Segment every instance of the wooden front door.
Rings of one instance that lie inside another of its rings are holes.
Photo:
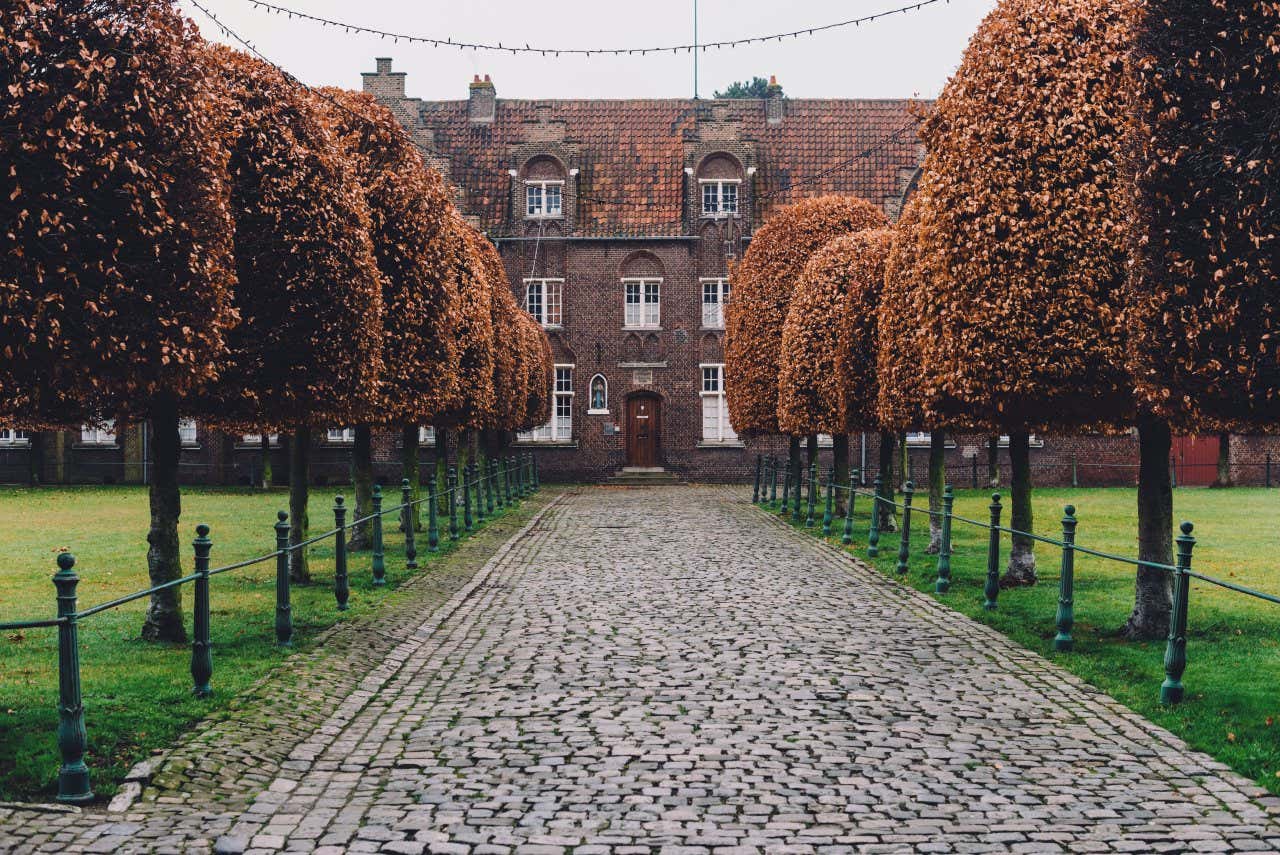
[[[627,406],[626,435],[627,465],[637,467],[654,467],[658,465],[659,457],[658,453],[660,433],[660,406],[658,397],[639,396],[628,399]]]

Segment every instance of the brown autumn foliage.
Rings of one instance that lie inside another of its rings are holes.
[[[896,432],[930,428],[926,425],[922,405],[924,397],[921,368],[925,337],[932,333],[929,325],[936,320],[927,309],[929,282],[936,274],[929,268],[930,258],[919,252],[919,234],[922,209],[929,204],[918,191],[909,201],[896,225],[885,262],[884,279],[877,312],[876,357],[878,389],[875,406],[879,422],[885,429]]]
[[[205,400],[205,419],[230,426],[272,427],[356,422],[374,406],[382,363],[382,309],[380,277],[370,239],[370,212],[350,164],[327,126],[312,94],[286,80],[274,67],[226,47],[213,45],[206,49],[230,98],[223,120],[229,140],[236,263],[239,281],[234,300],[243,321],[227,338],[231,354],[215,393]]]
[[[216,122],[218,91],[198,53],[199,37],[168,0],[22,0],[0,4],[0,222],[0,411],[19,425],[64,424],[102,416],[146,417],[155,398],[184,399],[218,372],[228,330],[237,323],[230,296],[235,283],[225,152]]]
[[[888,225],[886,216],[869,202],[852,196],[830,195],[808,199],[781,208],[756,232],[742,262],[733,271],[733,297],[726,306],[725,362],[726,390],[731,422],[740,435],[778,433],[778,373],[783,327],[793,292],[811,255],[833,238],[849,233]]]
[[[320,91],[325,115],[336,138],[352,164],[370,211],[370,238],[381,278],[383,311],[382,366],[377,404],[366,420],[386,424],[430,424],[453,398],[458,356],[454,332],[460,313],[447,242],[440,237],[453,208],[446,185],[438,172],[426,166],[416,145],[394,115],[368,95],[329,87]]]
[[[527,379],[525,383],[526,397],[523,420],[515,426],[516,430],[531,430],[551,421],[553,401],[552,387],[555,377],[552,351],[549,339],[539,323],[528,312],[523,312],[521,322],[523,339],[522,350],[527,368]]]
[[[945,88],[922,131],[928,152],[919,192],[929,203],[920,208],[916,251],[932,272],[925,282],[929,318],[912,321],[931,330],[923,339],[924,404],[929,422],[1019,430],[1081,429],[1115,423],[1130,416],[1132,393],[1126,370],[1122,313],[1132,187],[1122,165],[1130,95],[1126,61],[1131,41],[1130,0],[1002,0],[972,38],[959,70]]]
[[[448,242],[446,250],[452,259],[452,276],[458,297],[458,322],[455,328],[458,348],[458,374],[454,394],[448,405],[432,422],[438,427],[453,429],[482,429],[494,426],[497,415],[495,388],[495,341],[493,321],[492,289],[484,247],[489,243],[486,237],[463,220],[455,209],[440,237]],[[505,274],[498,287],[507,288]]]
[[[1161,416],[1184,423],[1201,418],[1226,428],[1274,430],[1280,415],[1280,149],[1280,2],[1273,0],[1146,0],[1136,29],[1134,59],[1138,90],[1136,111],[1142,130],[1137,137],[1137,221],[1131,307],[1131,365],[1141,402]]]
[[[810,258],[794,291],[783,331],[778,386],[778,423],[782,432],[793,435],[820,433],[836,435],[878,426],[874,416],[876,356],[875,347],[876,316],[891,228],[865,230],[838,237],[824,245]]]
[[[492,243],[486,240],[481,246],[481,257],[487,279],[491,284],[491,319],[494,343],[493,362],[493,383],[496,396],[493,423],[487,426],[505,430],[512,430],[523,421],[527,390],[523,387],[528,378],[522,363],[527,358],[521,328],[522,316],[526,314],[518,305],[510,286],[506,270],[499,253]]]

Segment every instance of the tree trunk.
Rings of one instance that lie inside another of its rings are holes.
[[[451,433],[449,429],[437,428],[436,433],[436,442],[434,458],[434,466],[437,489],[438,514],[442,515],[447,514],[448,498],[446,494],[447,486],[447,474],[450,456],[449,447]]]
[[[940,551],[942,539],[942,530],[941,517],[936,515],[942,511],[942,498],[946,480],[946,440],[944,431],[934,429],[931,433],[928,472],[929,504],[930,516],[929,520],[930,540],[926,552],[930,554],[936,554]]]
[[[404,425],[401,429],[401,444],[402,478],[408,479],[411,490],[411,500],[417,502],[419,495],[420,484],[419,463],[419,428],[415,425]],[[409,510],[411,523],[415,532],[421,530],[421,510],[419,504],[413,504]],[[400,527],[402,531],[404,526],[402,521]]]
[[[793,490],[798,489],[799,478],[803,464],[801,457],[801,441],[799,436],[791,436],[789,443],[789,452],[788,463],[791,475],[790,482]]]
[[[1026,532],[1033,532],[1032,485],[1029,454],[1029,433],[1024,430],[1010,433],[1009,452],[1011,465],[1010,506],[1010,516],[1009,527]],[[1033,586],[1037,581],[1034,540],[1022,535],[1012,535],[1009,558],[1005,573],[1000,582],[1001,587]]]
[[[848,434],[835,434],[833,438],[833,458],[834,480],[835,484],[841,487],[848,487],[850,475],[850,438]],[[841,490],[836,490],[834,513],[838,516],[843,516],[845,512],[846,494]]]
[[[1172,439],[1170,426],[1165,420],[1148,415],[1138,417],[1140,464],[1138,494],[1138,552],[1140,560],[1169,565],[1173,564],[1173,498],[1169,465]],[[1168,572],[1155,568],[1138,567],[1137,571],[1134,608],[1122,632],[1131,639],[1160,639],[1167,635],[1172,601],[1172,578]]]
[[[352,476],[355,499],[354,519],[358,519],[372,513],[372,494],[374,482],[374,473],[372,453],[372,430],[369,424],[361,424],[354,427],[354,438],[352,454]],[[347,547],[354,552],[371,548],[371,521],[353,526],[351,530]]]
[[[175,400],[164,397],[155,402],[150,422],[151,477],[149,483],[150,527],[147,538],[149,545],[147,556],[149,578],[152,587],[182,577],[182,571],[178,529],[181,509],[178,469],[180,448],[178,407]],[[186,640],[182,611],[180,587],[172,587],[151,595],[142,630],[142,637],[149,641],[181,642]]]
[[[892,500],[896,495],[896,490],[894,478],[894,463],[896,435],[889,432],[881,432],[880,437],[879,462],[878,478],[882,479],[881,499]],[[896,532],[896,514],[893,506],[881,503],[880,507],[879,532]]]
[[[897,486],[900,490],[908,480],[912,480],[910,455],[910,451],[906,433],[901,433],[896,438],[898,444],[899,460],[899,482]]]
[[[39,486],[41,482],[42,465],[44,454],[45,435],[43,431],[31,431],[28,452],[28,478],[30,486]]]
[[[289,481],[290,543],[295,545],[307,539],[309,528],[308,506],[309,492],[309,466],[311,454],[311,427],[299,427],[294,431],[289,450]],[[293,551],[290,563],[290,577],[294,582],[310,583],[309,564],[306,547]]]
[[[1216,488],[1234,487],[1231,470],[1230,441],[1231,436],[1230,432],[1221,432],[1218,437],[1219,445],[1217,460],[1217,474],[1216,479],[1212,486]]]
[[[805,464],[807,468],[811,469],[815,462],[817,462],[819,453],[818,446],[818,439],[816,434],[809,434],[806,438],[806,460]]]
[[[988,437],[987,448],[988,486],[992,488],[998,487],[1000,483],[999,452],[999,435],[992,435]]]
[[[272,461],[270,439],[270,434],[264,431],[261,435],[261,488],[265,490],[271,488],[273,480]]]

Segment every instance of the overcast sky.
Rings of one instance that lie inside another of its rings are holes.
[[[361,71],[372,71],[376,55],[393,57],[396,70],[407,71],[407,94],[430,99],[465,99],[472,74],[491,74],[501,98],[590,98],[689,97],[693,89],[693,60],[688,54],[611,58],[559,58],[439,49],[353,33],[256,9],[249,0],[197,0],[265,55],[307,83],[359,88]],[[996,0],[950,0],[882,20],[779,43],[702,52],[699,61],[700,94],[705,97],[734,80],[774,74],[792,97],[934,97],[958,65],[965,43]],[[645,47],[689,43],[693,35],[693,0],[642,0],[626,4],[601,0],[484,0],[363,0],[271,0],[277,5],[349,23],[415,35],[555,47]],[[905,6],[908,0],[699,0],[700,42],[762,35],[830,23]],[[190,0],[179,1],[207,37],[230,43]]]

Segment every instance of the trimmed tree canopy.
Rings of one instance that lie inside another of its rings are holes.
[[[870,407],[875,399],[875,317],[883,279],[884,261],[892,231],[886,228],[862,231],[833,239],[811,257],[793,294],[783,332],[778,387],[778,423],[782,432],[794,435],[816,433],[838,435],[877,425]]]
[[[526,379],[522,374],[522,360],[527,358],[521,330],[523,311],[518,305],[510,286],[506,270],[500,255],[491,242],[485,240],[480,247],[485,275],[490,284],[492,329],[494,342],[493,363],[493,382],[496,398],[492,427],[504,430],[515,430],[515,426],[522,423],[527,395],[523,385]]]
[[[232,196],[238,286],[234,299],[243,321],[228,338],[232,356],[205,417],[227,424],[257,427],[358,422],[373,409],[381,366],[382,303],[380,278],[369,236],[370,212],[350,164],[324,122],[314,96],[284,78],[274,67],[220,45],[208,49],[232,101],[224,117],[230,137]]]
[[[73,422],[100,415],[146,416],[155,397],[183,398],[217,373],[227,332],[237,319],[230,307],[234,276],[225,153],[215,117],[218,113],[216,86],[199,58],[199,37],[167,0],[27,0],[0,5],[0,240],[0,411],[20,423]]]
[[[459,359],[458,380],[450,406],[435,418],[434,425],[446,428],[481,429],[493,426],[497,417],[494,381],[494,331],[492,313],[492,289],[485,259],[486,237],[469,225],[454,210],[444,233],[453,265],[453,277],[459,300],[458,322],[456,332]],[[499,287],[508,288],[504,275]]]
[[[742,435],[778,433],[778,374],[782,332],[793,291],[810,256],[830,240],[844,234],[887,225],[887,217],[872,204],[856,197],[832,195],[808,199],[782,208],[756,232],[741,264],[733,272],[733,299],[726,305],[726,391],[732,425]]]
[[[384,328],[382,336],[383,368],[377,405],[368,420],[381,423],[430,424],[453,398],[458,358],[454,332],[458,319],[458,302],[446,240],[440,237],[453,208],[440,173],[427,167],[407,131],[388,109],[376,103],[370,95],[326,88],[321,90],[331,127],[354,168],[370,210],[370,238],[381,278]]]
[[[528,371],[526,384],[527,398],[525,402],[523,422],[516,426],[516,430],[531,430],[549,422],[552,417],[552,385],[555,379],[552,350],[549,339],[539,323],[526,312],[522,312],[521,324],[523,332],[522,350]]]
[[[1274,430],[1280,415],[1280,121],[1280,8],[1274,0],[1147,0],[1136,33],[1138,112],[1146,131],[1138,143],[1138,226],[1132,308],[1132,367],[1142,402],[1160,415],[1186,423],[1198,413],[1220,426]]]
[[[1131,33],[1126,0],[1003,0],[981,25],[923,129],[928,152],[919,191],[928,203],[921,208],[916,253],[928,260],[932,274],[923,284],[936,327],[924,340],[925,406],[933,423],[997,427],[1010,431],[1041,428],[1080,429],[1128,418],[1132,395],[1125,366],[1122,315],[1131,189],[1121,165],[1128,120],[1126,58]]]
[[[928,298],[929,259],[919,253],[920,210],[926,203],[918,192],[908,203],[896,226],[885,262],[883,287],[877,312],[876,351],[878,385],[876,407],[879,422],[885,429],[898,432],[915,429],[926,429],[922,408],[924,394],[922,380],[923,338],[931,332],[926,324],[933,320],[923,305]]]

